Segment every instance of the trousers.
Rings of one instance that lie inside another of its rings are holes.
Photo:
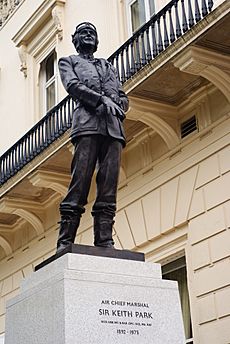
[[[116,206],[117,188],[119,175],[121,156],[122,146],[121,142],[111,137],[98,134],[78,136],[74,142],[75,148],[71,166],[71,179],[68,191],[66,196],[60,204],[60,214],[63,215],[78,216],[84,213],[90,188],[92,177],[96,167],[97,171],[96,178],[97,191],[96,198],[92,210],[92,215],[95,216],[105,214],[112,218],[115,216]]]

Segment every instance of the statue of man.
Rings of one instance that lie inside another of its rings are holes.
[[[96,166],[97,170],[96,182],[97,186],[97,193],[95,202],[92,209],[92,215],[94,219],[94,246],[113,248],[112,229],[116,208],[116,198],[122,148],[125,144],[125,138],[123,126],[124,113],[128,108],[128,98],[122,89],[113,66],[105,59],[94,58],[93,53],[97,50],[98,38],[95,26],[87,22],[83,22],[76,27],[72,40],[78,54],[59,59],[59,70],[63,85],[71,97],[75,100],[76,104],[73,114],[71,139],[75,149],[71,167],[72,176],[67,195],[60,205],[60,212],[61,218],[59,235],[57,243],[57,254],[66,248],[69,244],[74,242],[81,215],[84,213],[92,177]]]

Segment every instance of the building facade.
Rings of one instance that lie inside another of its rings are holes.
[[[0,0],[0,58],[1,174],[0,227],[0,343],[4,343],[5,313],[5,303],[19,292],[20,281],[31,273],[36,265],[55,253],[59,216],[59,203],[66,193],[73,149],[69,139],[69,131],[74,103],[65,93],[58,74],[57,65],[58,58],[75,53],[70,39],[77,23],[84,21],[93,22],[97,27],[100,41],[97,56],[107,57],[117,69],[121,82],[130,99],[130,105],[126,121],[127,146],[123,152],[118,194],[118,207],[114,229],[115,248],[144,252],[148,261],[161,263],[163,278],[178,279],[187,343],[204,344],[230,344],[230,279],[229,275],[230,203],[230,150],[229,146],[230,110],[230,78],[229,1],[158,0],[84,0],[39,0],[35,3],[28,0]],[[91,208],[95,195],[95,179],[92,184],[87,207],[75,242],[92,245],[93,240]]]

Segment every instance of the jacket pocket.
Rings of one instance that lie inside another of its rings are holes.
[[[83,107],[82,106],[78,106],[75,110],[73,115],[73,119],[72,128],[75,132],[78,131],[85,131],[92,130],[94,131],[98,129],[97,117],[95,113],[89,111]]]

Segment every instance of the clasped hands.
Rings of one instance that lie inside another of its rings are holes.
[[[122,121],[124,120],[125,116],[124,112],[119,105],[116,104],[113,100],[106,96],[102,96],[101,98],[101,102],[106,108],[109,114],[116,116]]]

